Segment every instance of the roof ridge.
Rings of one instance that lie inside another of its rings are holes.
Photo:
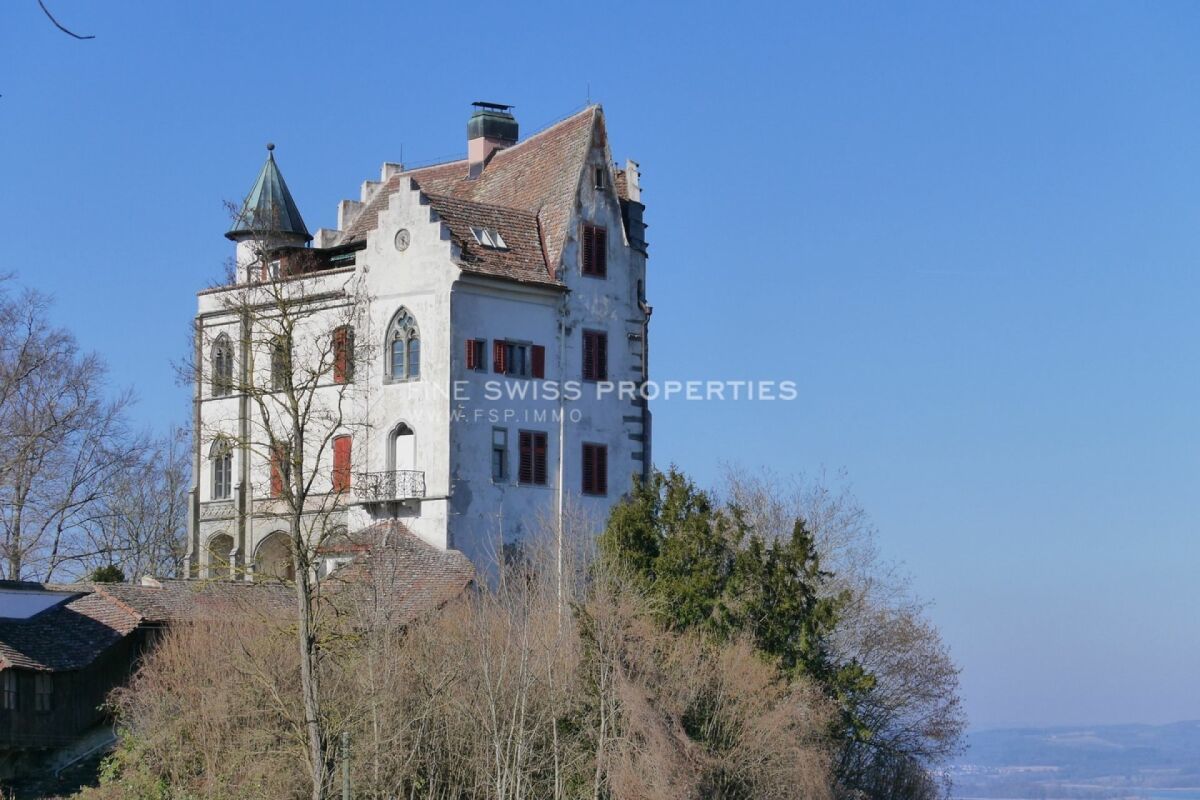
[[[93,585],[93,594],[98,595],[114,605],[122,611],[130,615],[140,622],[148,619],[143,613],[127,603],[122,599],[111,594],[103,588],[98,585]]]
[[[595,103],[586,105],[575,110],[539,129],[525,138],[508,147],[502,149],[497,153],[497,157],[504,153],[509,153],[518,149],[523,145],[589,112],[593,114],[602,107],[599,103]]]
[[[594,112],[602,108],[600,103],[592,103],[579,107],[572,111],[551,121],[513,144],[497,151],[496,155],[516,150],[525,144],[580,116],[589,111]],[[407,174],[427,169],[455,164],[468,161],[467,157],[439,160],[404,169],[400,174]]]

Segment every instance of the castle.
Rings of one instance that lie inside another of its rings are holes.
[[[641,388],[648,379],[647,249],[637,163],[614,164],[602,109],[594,104],[522,140],[511,107],[477,102],[468,122],[467,158],[418,168],[384,162],[379,178],[362,183],[360,198],[339,203],[336,230],[309,232],[273,156],[268,157],[227,237],[236,244],[235,267],[226,283],[200,292],[195,322],[194,459],[185,574],[218,578],[290,577],[289,534],[280,528],[280,500],[302,469],[308,522],[323,538],[320,569],[328,571],[351,556],[337,544],[380,520],[399,520],[409,532],[437,548],[460,550],[481,567],[544,524],[562,526],[567,507],[601,524],[608,511],[650,467],[651,419]],[[284,424],[290,413],[305,412],[308,425]]]

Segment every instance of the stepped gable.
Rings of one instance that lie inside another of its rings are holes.
[[[415,187],[425,193],[434,209],[446,220],[457,243],[465,252],[480,250],[473,236],[463,236],[461,230],[485,218],[486,214],[498,215],[500,208],[514,213],[504,222],[512,228],[498,227],[507,243],[510,229],[516,232],[515,242],[534,236],[533,219],[542,255],[540,265],[524,245],[519,252],[498,257],[495,253],[474,253],[468,265],[476,271],[522,281],[561,284],[556,276],[594,131],[603,139],[603,118],[600,106],[593,105],[513,145],[495,152],[478,177],[469,179],[466,159],[400,172],[389,177],[364,204],[340,237],[343,244],[363,239],[378,226],[378,216],[398,189]]]

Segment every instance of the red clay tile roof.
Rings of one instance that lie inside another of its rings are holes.
[[[326,581],[351,592],[354,599],[366,602],[371,611],[379,616],[379,623],[401,625],[438,610],[464,593],[474,580],[475,570],[468,558],[457,550],[443,550],[425,542],[413,534],[399,520],[385,520],[373,524],[353,535],[352,540],[369,543],[369,551],[334,572]]]
[[[378,225],[378,216],[398,189],[410,187],[409,178],[437,205],[433,198],[452,199],[464,204],[459,209],[469,214],[462,220],[470,225],[473,221],[469,215],[479,209],[491,207],[526,213],[536,219],[543,257],[542,274],[537,277],[538,282],[557,282],[554,276],[560,260],[574,207],[579,183],[591,144],[593,127],[602,119],[601,107],[593,105],[509,147],[495,153],[480,176],[473,180],[467,179],[468,163],[466,159],[412,170],[394,175],[378,189],[343,233],[342,242],[362,239]],[[476,271],[522,280],[532,280],[527,262],[514,271],[506,260],[483,257],[474,262]],[[464,241],[451,224],[451,230],[461,247],[475,240]]]
[[[241,581],[197,580],[161,580],[159,586],[120,584],[93,584],[91,588],[98,594],[136,615],[140,622],[158,624],[200,619],[215,615],[228,614],[232,608],[254,609],[258,612],[279,615],[291,613],[295,607],[295,592],[292,587],[277,583],[253,583]]]
[[[15,584],[10,588],[75,592],[74,596],[28,618],[0,618],[0,670],[12,668],[47,671],[80,670],[143,624],[160,625],[228,614],[239,609],[286,618],[295,612],[295,587],[286,584],[263,582],[162,580],[158,586],[119,584],[86,584],[51,586],[33,583]],[[322,584],[332,600],[369,598],[371,610],[386,624],[403,624],[435,611],[462,594],[474,582],[475,570],[463,553],[433,547],[412,534],[400,521],[390,520],[374,524],[348,537],[358,554],[352,562],[339,569]]]
[[[530,212],[470,202],[447,196],[427,195],[431,205],[448,228],[461,249],[461,266],[468,271],[509,278],[517,281],[558,285],[550,276],[542,246],[536,215]],[[475,238],[471,230],[472,226],[491,229],[499,232],[507,247],[503,250],[482,246]]]
[[[25,619],[0,619],[0,669],[15,668],[44,671],[60,671],[81,669],[133,631],[138,625],[138,616],[105,599],[84,589],[78,596]],[[34,584],[34,591],[42,587]]]

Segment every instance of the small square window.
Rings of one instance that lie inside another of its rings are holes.
[[[507,245],[500,234],[497,230],[475,226],[471,226],[471,230],[474,237],[479,244],[490,249],[507,249]]]

